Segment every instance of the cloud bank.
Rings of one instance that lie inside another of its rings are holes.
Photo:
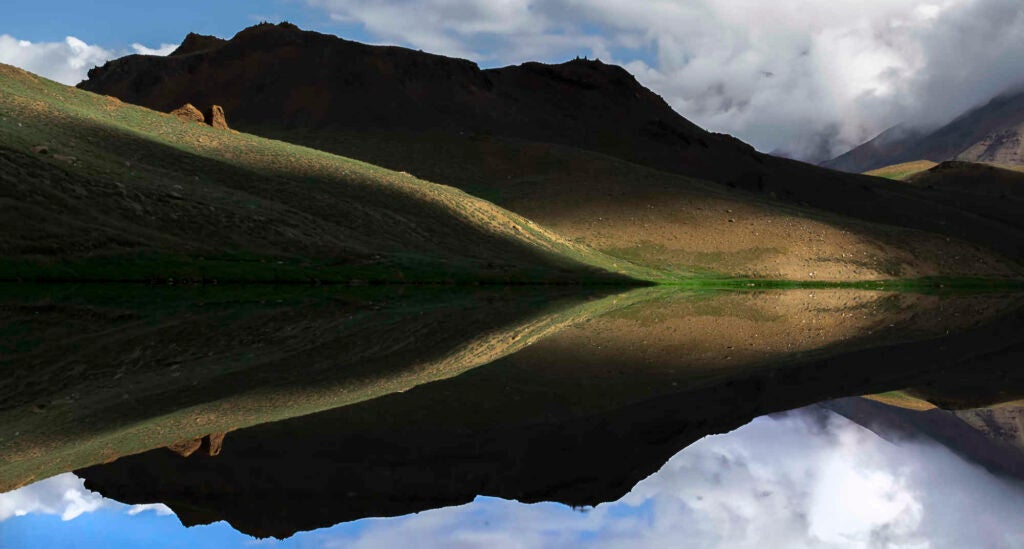
[[[822,160],[834,156],[900,122],[924,127],[935,125],[1024,82],[1024,5],[1018,0],[781,0],[696,0],[688,3],[671,0],[415,0],[385,0],[373,3],[356,0],[307,0],[339,23],[360,26],[377,39],[444,54],[473,58],[491,66],[528,60],[560,61],[582,53],[624,65],[686,117],[711,130],[731,133],[766,151],[774,151],[810,160]]]
[[[29,42],[3,33],[0,37],[0,62],[18,67],[67,85],[74,85],[86,78],[88,70],[109,60],[131,53],[147,55],[168,55],[178,46],[170,44],[163,44],[158,48],[149,48],[141,44],[132,44],[132,51],[111,50],[95,45],[91,45],[73,36],[67,36],[63,42]]]

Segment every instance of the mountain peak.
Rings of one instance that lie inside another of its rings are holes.
[[[886,166],[921,160],[940,162],[948,160],[961,160],[971,162],[987,162],[1003,165],[1024,165],[1024,91],[997,96],[987,103],[963,114],[944,126],[930,130],[919,130],[898,126],[888,130],[871,140],[836,158],[822,164],[826,167],[851,172],[865,172]]]
[[[195,33],[189,33],[179,47],[170,54],[170,56],[180,56],[216,48],[221,46],[228,41],[211,35],[203,35]]]

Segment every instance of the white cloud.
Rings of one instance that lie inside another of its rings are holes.
[[[127,511],[127,515],[134,516],[146,512],[151,511],[160,516],[166,516],[174,514],[170,508],[163,504],[138,504],[130,507]]]
[[[63,521],[73,520],[85,514],[92,513],[101,509],[120,509],[132,516],[148,511],[152,511],[159,515],[169,515],[174,513],[164,504],[152,504],[128,506],[104,497],[98,493],[87,490],[84,485],[84,480],[71,473],[64,473],[4,494],[0,494],[0,522],[16,517],[34,514],[59,515]]]
[[[88,44],[74,37],[69,36],[63,42],[37,43],[17,39],[8,35],[0,35],[0,62],[18,67],[65,84],[72,85],[82,80],[89,69],[114,57],[114,52],[100,47]]]
[[[420,547],[558,547],[584,544],[595,547],[685,547],[900,548],[1012,547],[1024,544],[1024,526],[1018,516],[1024,505],[1024,486],[997,478],[936,445],[909,442],[897,447],[836,414],[802,412],[758,420],[732,433],[703,439],[672,458],[660,471],[640,483],[622,500],[579,513],[554,504],[524,505],[484,497],[464,506],[427,512],[397,519],[371,520],[355,534],[333,539],[329,530],[309,535],[328,546],[390,547],[415,538]]]
[[[97,45],[91,45],[73,36],[67,36],[63,42],[33,42],[17,39],[9,34],[0,35],[0,63],[12,65],[67,85],[74,85],[86,78],[88,70],[109,60],[132,52],[106,49]],[[133,44],[132,48],[134,53],[149,55],[167,55],[177,47],[173,45],[163,44],[158,49],[152,49],[139,44]]]
[[[391,0],[369,3],[356,0],[307,0],[337,20],[362,24],[374,37],[444,54],[471,57],[489,64],[519,62],[531,59],[554,61],[585,52],[623,64],[685,116],[710,129],[732,133],[764,150],[780,150],[808,158],[832,156],[899,122],[935,125],[1024,81],[1024,5],[1017,0],[781,0],[697,0],[692,2],[615,0]]]
[[[150,48],[138,43],[133,43],[131,46],[135,53],[142,55],[167,56],[179,47],[177,44],[161,44],[159,48]]]
[[[83,480],[70,473],[66,473],[33,484],[11,492],[0,494],[0,522],[10,518],[30,514],[39,514],[60,515],[63,521],[72,520],[85,513],[91,513],[109,504],[100,494],[85,489]]]

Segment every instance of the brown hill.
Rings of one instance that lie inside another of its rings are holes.
[[[508,172],[526,145],[539,143],[592,151],[662,171],[716,182],[747,201],[753,192],[764,200],[813,207],[859,219],[940,233],[986,245],[1018,260],[1024,255],[1024,220],[994,221],[983,211],[964,212],[956,202],[928,188],[895,186],[875,178],[840,173],[760,153],[733,137],[705,132],[673,111],[668,104],[621,68],[596,61],[576,60],[554,66],[534,63],[484,70],[471,62],[394,47],[369,46],[285,25],[261,25],[246,29],[224,43],[190,38],[180,54],[167,57],[128,56],[92,70],[80,87],[166,112],[185,102],[223,105],[238,130],[316,147],[457,186],[506,206],[545,185],[511,185],[544,180],[539,171]],[[549,195],[549,212],[577,210],[578,200],[591,192],[589,181],[578,181]],[[456,164],[445,159],[475,155],[481,142],[488,143],[499,161],[477,156],[475,162]],[[672,239],[653,229],[647,234],[653,246],[669,246]],[[612,197],[630,195],[636,188],[626,181],[607,191]],[[659,184],[658,199],[672,203],[672,182]],[[701,209],[677,200],[682,218]],[[627,219],[637,212],[631,207],[611,213]]]
[[[998,97],[985,104],[966,113],[944,126],[932,131],[919,130],[897,127],[888,130],[877,137],[846,153],[821,165],[826,167],[856,173],[865,172],[890,165],[919,160],[930,160],[936,162],[955,160],[990,163],[1004,165],[1024,165],[1024,93],[1014,93]]]

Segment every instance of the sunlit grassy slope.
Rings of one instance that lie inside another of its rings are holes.
[[[888,166],[865,172],[865,174],[880,177],[896,180],[901,180],[918,173],[929,170],[937,165],[937,163],[929,160],[920,160]]]
[[[656,170],[596,152],[559,145],[474,134],[454,135],[443,132],[377,131],[343,128],[286,130],[268,126],[245,126],[246,131],[348,156],[452,185],[540,223],[558,234],[610,256],[683,276],[722,274],[735,277],[764,279],[852,281],[939,276],[1014,276],[1021,268],[972,244],[916,230],[866,222],[718,184]],[[876,198],[881,205],[888,199],[880,193]]]
[[[52,82],[12,67],[0,64],[0,233],[0,279],[120,281],[166,279],[237,281],[496,282],[565,282],[658,279],[660,274],[572,243],[520,216],[458,190],[327,153],[236,132],[215,129]]]

